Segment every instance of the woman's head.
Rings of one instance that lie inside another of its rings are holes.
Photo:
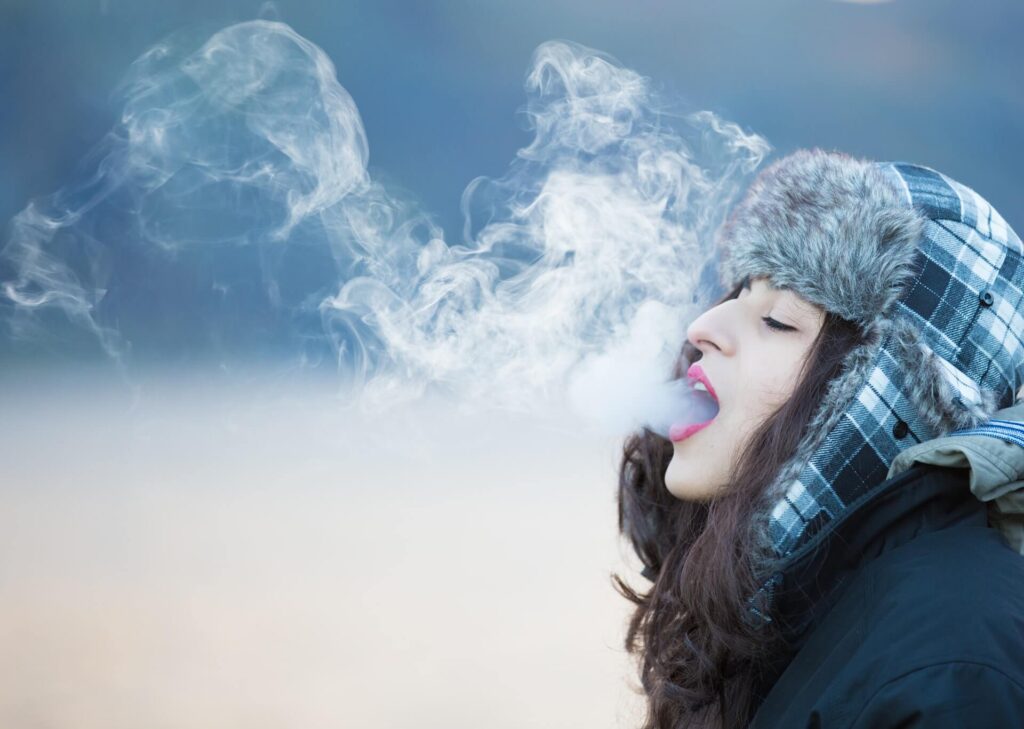
[[[692,323],[672,374],[682,378],[691,364],[700,360],[721,402],[716,422],[677,445],[646,428],[625,442],[619,480],[619,525],[655,582],[649,594],[637,593],[615,575],[616,589],[637,605],[627,632],[626,646],[641,655],[641,674],[649,700],[647,727],[679,726],[683,716],[694,726],[741,726],[758,690],[759,677],[781,635],[748,622],[749,597],[757,588],[759,526],[754,517],[765,510],[764,491],[792,452],[848,352],[863,340],[858,325],[816,307],[761,277],[740,282]],[[771,329],[777,323],[794,329]]]
[[[729,474],[739,453],[756,428],[792,396],[825,319],[825,311],[790,290],[775,287],[768,277],[754,277],[743,282],[736,298],[729,298],[700,315],[687,329],[687,342],[698,350],[701,368],[715,390],[720,410],[711,424],[683,440],[673,443],[673,452],[665,478],[667,490],[679,499],[706,500],[727,487]]]
[[[721,400],[717,420],[678,445],[645,428],[626,439],[620,471],[619,524],[654,583],[649,592],[637,593],[615,575],[616,588],[637,606],[627,632],[626,648],[641,655],[641,678],[649,700],[646,728],[742,726],[771,669],[764,670],[785,648],[786,618],[772,611],[772,585],[795,550],[826,545],[832,524],[883,480],[894,455],[912,443],[978,424],[1007,403],[1024,376],[1024,349],[1006,333],[1024,285],[1024,249],[1018,236],[978,193],[931,169],[903,163],[875,163],[821,150],[800,150],[763,169],[716,235],[720,282],[733,288],[691,325],[672,376],[681,379],[699,359]],[[762,315],[800,328],[799,322],[783,319],[785,302],[802,304],[793,311],[806,328],[799,341],[776,339],[794,333],[771,329]]]

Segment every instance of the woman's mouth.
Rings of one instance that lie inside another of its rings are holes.
[[[647,428],[664,438],[678,442],[706,427],[718,416],[720,408],[716,397],[695,378],[675,379],[665,383],[659,395],[657,403],[644,423]]]
[[[669,439],[673,442],[680,442],[710,425],[719,414],[720,409],[716,394],[710,387],[710,383],[702,369],[695,363],[688,372],[688,389],[685,394],[688,405],[683,417],[670,425],[668,433]]]

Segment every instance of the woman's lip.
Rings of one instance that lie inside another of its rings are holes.
[[[681,442],[695,433],[705,428],[715,420],[713,419],[703,423],[693,424],[684,426],[680,425],[671,425],[669,432],[669,437],[672,442]]]
[[[711,383],[703,369],[697,362],[691,364],[687,371],[687,375],[690,380],[700,382],[704,384],[712,398],[718,403],[719,399]]]

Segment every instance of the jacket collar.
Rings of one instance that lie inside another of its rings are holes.
[[[824,544],[805,545],[785,562],[781,571],[782,584],[777,590],[775,614],[796,646],[801,645],[808,631],[828,610],[841,593],[847,579],[861,566],[924,532],[938,530],[967,520],[985,525],[987,515],[1013,548],[1024,554],[1024,401],[995,412],[990,421],[976,428],[957,431],[906,448],[894,459],[885,481],[848,507]]]
[[[851,506],[837,522],[826,541],[795,552],[782,569],[782,583],[777,590],[774,614],[781,626],[793,651],[799,650],[813,627],[824,617],[843,591],[849,579],[864,565],[923,534],[966,523],[987,526],[986,506],[971,494],[966,471],[922,463],[916,463],[896,477],[888,479]]]
[[[817,625],[830,611],[855,573],[866,564],[925,533],[963,524],[985,526],[988,521],[1003,533],[1011,547],[1024,554],[1024,444],[1018,436],[1024,436],[1024,401],[996,412],[990,422],[981,428],[956,432],[918,444],[898,454],[885,481],[849,507],[823,544],[807,545],[793,554],[780,569],[781,583],[776,589],[774,613],[787,639],[789,650],[780,655],[765,675],[763,689],[768,690]]]

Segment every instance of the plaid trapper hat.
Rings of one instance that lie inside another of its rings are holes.
[[[764,548],[782,565],[797,552],[812,549],[827,538],[831,526],[853,503],[881,485],[896,454],[919,442],[984,425],[995,411],[1013,404],[1014,394],[1024,383],[1024,250],[1020,239],[992,206],[971,189],[927,167],[904,163],[873,163],[821,150],[800,150],[763,169],[721,229],[717,243],[722,256],[718,275],[727,289],[747,276],[764,276],[813,303],[859,324],[865,340],[851,351],[805,430],[794,456],[782,468],[767,492],[771,509],[764,517]],[[773,571],[752,603],[752,611],[765,620],[781,573]]]

